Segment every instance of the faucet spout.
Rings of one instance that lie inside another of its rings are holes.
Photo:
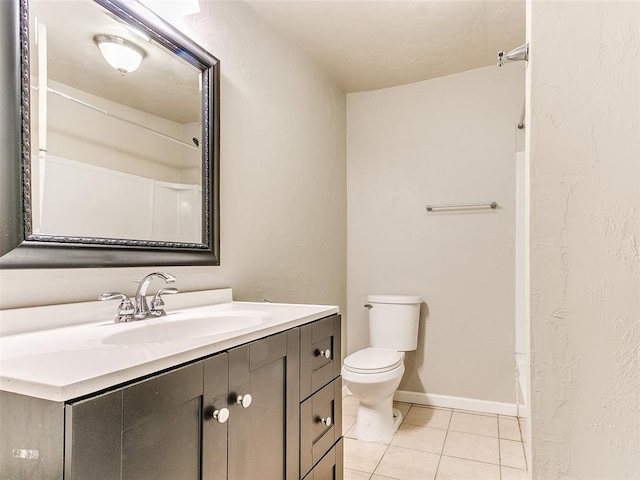
[[[150,312],[146,297],[148,286],[154,278],[161,278],[168,284],[172,284],[176,281],[176,277],[168,273],[162,272],[153,272],[153,273],[146,275],[140,282],[136,291],[134,303],[135,303],[135,313],[134,315],[135,319],[143,319],[150,316]]]

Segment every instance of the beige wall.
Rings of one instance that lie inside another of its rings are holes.
[[[537,0],[530,2],[531,84],[531,286],[533,479],[615,480],[640,478],[640,165],[640,3],[636,1],[600,2]]]
[[[516,129],[524,97],[524,65],[512,64],[503,68],[489,67],[422,82],[347,96],[348,222],[348,353],[367,346],[368,334],[365,305],[367,294],[414,294],[424,298],[418,350],[407,356],[405,374],[400,390],[510,403],[515,401],[514,342],[514,308],[515,150],[523,135]],[[425,204],[495,201],[501,206],[496,210],[426,212]]]
[[[345,158],[346,96],[300,51],[282,40],[243,2],[200,2],[203,9],[198,18],[187,25],[189,34],[221,60],[221,267],[162,267],[178,277],[177,287],[186,290],[232,286],[236,299],[335,304],[346,307],[346,185]],[[0,307],[12,307],[93,299],[103,291],[120,290],[130,294],[136,290],[134,282],[154,267],[136,268],[63,270],[33,270],[1,271]]]

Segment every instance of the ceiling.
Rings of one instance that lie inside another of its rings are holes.
[[[247,0],[248,4],[276,30],[307,53],[315,63],[332,77],[343,91],[348,93],[376,89],[419,81],[495,64],[497,52],[501,50],[509,51],[525,42],[525,0],[377,0],[371,1],[349,0]]]
[[[410,83],[495,64],[497,51],[513,49],[525,42],[525,0],[247,0],[248,4],[280,34],[306,52],[315,63],[332,77],[345,93],[363,91]],[[90,1],[70,2],[66,0],[32,1],[32,9],[48,24],[49,54],[58,60],[50,64],[49,73],[51,78],[102,97],[123,100],[133,107],[181,123],[197,120],[199,115],[198,75],[191,66],[177,62],[167,66],[165,52],[150,43],[142,45],[148,54],[139,70],[122,77],[102,59],[92,39],[95,33],[115,34],[140,44],[141,40]],[[147,95],[149,91],[160,92],[162,100]],[[189,100],[174,93],[189,91]]]
[[[30,30],[35,33],[35,18],[46,27],[48,78],[72,87],[181,124],[200,121],[201,105],[199,86],[200,71],[152,41],[146,41],[137,35],[114,16],[91,1],[47,0],[30,0]],[[147,54],[138,70],[122,76],[105,61],[93,39],[95,34],[106,34],[118,36],[136,44],[145,50]],[[35,35],[31,34],[31,72],[38,76],[38,46]]]

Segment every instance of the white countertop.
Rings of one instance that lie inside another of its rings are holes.
[[[62,402],[112,387],[161,370],[169,368],[337,313],[339,307],[329,306],[268,303],[232,302],[172,310],[167,301],[169,316],[141,321],[115,324],[112,320],[102,320],[85,323],[0,337],[0,389],[6,391]],[[182,339],[155,343],[123,344],[105,342],[105,337],[131,329],[141,328],[145,322],[165,322],[175,313],[201,313],[210,312],[227,312],[232,315],[244,312],[261,312],[266,320],[261,324],[236,331],[203,337]],[[46,311],[46,307],[40,307],[40,314]],[[19,312],[21,317],[25,318],[26,312]]]

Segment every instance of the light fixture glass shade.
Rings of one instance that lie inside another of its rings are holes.
[[[146,54],[144,50],[133,43],[119,37],[107,35],[96,35],[93,40],[98,46],[105,60],[114,68],[120,72],[123,76],[127,73],[135,71],[140,65]]]

